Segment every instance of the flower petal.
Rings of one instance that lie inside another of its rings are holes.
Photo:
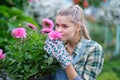
[[[44,28],[41,30],[42,34],[44,34],[48,33],[52,31],[52,29],[48,28]]]
[[[45,29],[45,27],[48,28],[52,29],[54,26],[54,24],[52,20],[48,18],[45,18],[42,23],[42,25]]]
[[[24,28],[16,28],[12,30],[11,35],[15,38],[26,38],[26,29]]]

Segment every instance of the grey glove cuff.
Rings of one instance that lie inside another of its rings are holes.
[[[73,60],[71,56],[70,55],[64,56],[66,55],[61,55],[57,57],[57,59],[60,63],[63,69],[67,68],[71,63],[72,65]]]

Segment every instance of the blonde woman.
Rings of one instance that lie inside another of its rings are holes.
[[[62,37],[58,40],[54,40],[54,41],[47,37],[46,44],[44,47],[45,51],[50,55],[57,59],[60,64],[61,64],[61,68],[57,70],[52,79],[53,80],[96,80],[96,79],[98,75],[101,71],[103,66],[104,58],[104,54],[102,48],[100,44],[92,40],[91,39],[86,28],[85,20],[84,16],[83,11],[78,5],[74,5],[72,6],[66,7],[62,9],[59,11],[58,12],[56,17],[55,20],[56,23],[55,30],[61,33],[62,35]]]

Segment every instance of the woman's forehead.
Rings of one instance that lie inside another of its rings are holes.
[[[61,24],[65,23],[63,24],[71,23],[70,18],[67,16],[58,16],[55,18],[55,22],[58,23],[63,23]]]

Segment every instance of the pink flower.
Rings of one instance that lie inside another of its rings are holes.
[[[53,40],[58,39],[62,37],[62,34],[56,31],[51,31],[48,35],[51,40]]]
[[[44,28],[41,30],[42,34],[48,33],[52,31],[52,29],[48,28]]]
[[[36,26],[32,25],[34,24],[28,23],[27,22],[27,26],[33,29],[34,30],[36,30]]]
[[[0,50],[0,60],[4,59],[5,58],[5,54],[3,54],[3,50],[1,48]]]
[[[47,18],[45,18],[42,23],[43,29],[41,30],[42,34],[48,33],[49,38],[52,40],[58,39],[62,37],[62,34],[58,32],[53,30],[54,25],[53,21]]]
[[[42,23],[42,25],[45,29],[45,27],[48,28],[52,29],[54,26],[54,25],[53,21],[47,18],[45,18]]]
[[[12,30],[11,35],[15,38],[26,38],[26,29],[24,28],[16,28]]]

